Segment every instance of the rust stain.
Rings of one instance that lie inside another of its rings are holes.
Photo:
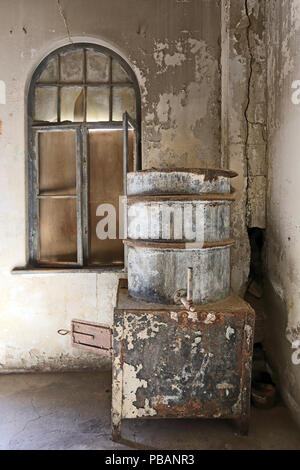
[[[123,241],[124,245],[133,247],[137,247],[161,249],[190,249],[193,242],[185,243],[179,242],[158,242],[142,240],[134,240],[128,239]],[[205,249],[206,248],[215,248],[229,246],[231,246],[236,242],[232,239],[218,242],[206,242],[201,245],[201,248]],[[199,250],[199,246],[197,242],[195,242],[195,248]]]
[[[230,193],[202,193],[200,194],[184,194],[186,195],[180,194],[177,195],[175,194],[147,195],[143,196],[144,195],[137,196],[133,195],[128,196],[126,201],[127,205],[139,202],[169,202],[176,201],[174,202],[201,201],[218,201],[234,201],[235,197]]]
[[[119,407],[124,407],[124,417],[150,417],[149,409],[153,418],[186,418],[191,417],[240,419],[242,415],[248,418],[250,400],[252,334],[255,314],[246,302],[232,296],[230,300],[203,306],[198,305],[192,314],[179,306],[170,306],[170,310],[149,304],[141,308],[120,308],[123,303],[129,303],[138,307],[144,304],[131,298],[124,299],[123,293],[119,292],[120,296],[114,317],[116,329],[123,328],[123,332],[114,345],[124,374],[122,381],[127,387],[123,392],[123,400]],[[226,335],[229,326],[237,332],[230,336]],[[126,281],[122,281],[119,289],[126,289]],[[124,403],[126,390],[128,394]]]
[[[157,411],[157,416],[165,418],[172,417],[176,416],[177,418],[190,417],[220,417],[221,413],[223,417],[230,417],[235,415],[230,408],[226,409],[222,408],[220,401],[215,400],[208,402],[203,403],[202,401],[196,400],[191,400],[187,402],[182,405],[173,405],[171,407],[163,403],[161,398],[160,401],[152,407]]]

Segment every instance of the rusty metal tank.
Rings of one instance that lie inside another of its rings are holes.
[[[230,287],[230,246],[234,243],[230,238],[230,205],[233,199],[230,189],[230,179],[237,174],[231,170],[215,169],[154,169],[127,173],[127,240],[123,243],[127,244],[128,290],[132,297],[148,302],[173,303],[174,293],[186,286],[186,271],[188,267],[193,267],[193,300],[195,304],[209,303],[223,299],[229,295]]]

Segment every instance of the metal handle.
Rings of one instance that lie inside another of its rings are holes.
[[[64,329],[60,329],[56,332],[59,334],[64,336],[71,333],[71,331],[69,330]]]

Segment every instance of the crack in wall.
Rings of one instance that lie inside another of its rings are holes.
[[[59,13],[62,18],[66,29],[67,35],[69,39],[70,42],[73,43],[73,40],[71,38],[70,31],[66,17],[61,5],[60,0],[57,0],[57,5],[59,12]]]
[[[262,134],[262,138],[263,142],[267,143],[266,131],[266,127],[265,123],[264,123],[257,121],[250,121],[250,120],[246,118],[247,120],[248,125],[250,124],[254,126],[260,126],[261,128]],[[255,176],[257,176],[256,174]],[[265,174],[264,176],[266,176]]]
[[[250,213],[249,200],[249,175],[250,171],[249,156],[249,124],[252,124],[248,119],[248,111],[250,104],[251,80],[252,80],[254,56],[251,49],[250,36],[250,32],[252,25],[249,12],[248,4],[248,0],[245,0],[245,11],[248,21],[248,25],[246,30],[246,34],[247,44],[249,55],[249,75],[247,85],[247,101],[244,113],[246,124],[245,152],[246,170],[246,221],[247,227],[249,224]]]

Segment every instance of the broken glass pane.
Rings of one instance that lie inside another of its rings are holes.
[[[113,121],[123,121],[123,114],[126,110],[132,119],[136,119],[136,107],[135,92],[133,88],[121,87],[113,87],[113,118],[112,116]]]
[[[60,60],[61,66],[61,82],[82,82],[84,77],[83,56],[83,50],[79,50],[61,54]]]
[[[112,81],[115,82],[129,82],[131,81],[128,75],[124,69],[120,66],[118,62],[113,59],[112,62]]]
[[[91,122],[104,121],[109,121],[109,87],[96,88],[88,87],[87,90],[87,121]]]
[[[82,87],[61,87],[61,121],[83,122],[84,117],[84,91]]]
[[[36,87],[35,92],[34,120],[36,121],[57,122],[57,87]]]
[[[52,82],[54,83],[58,81],[58,59],[56,55],[55,57],[49,60],[47,65],[43,72],[41,74],[39,80],[40,83],[46,82],[50,83]]]
[[[104,54],[92,51],[86,51],[87,65],[87,82],[109,82],[109,72],[110,58]]]

